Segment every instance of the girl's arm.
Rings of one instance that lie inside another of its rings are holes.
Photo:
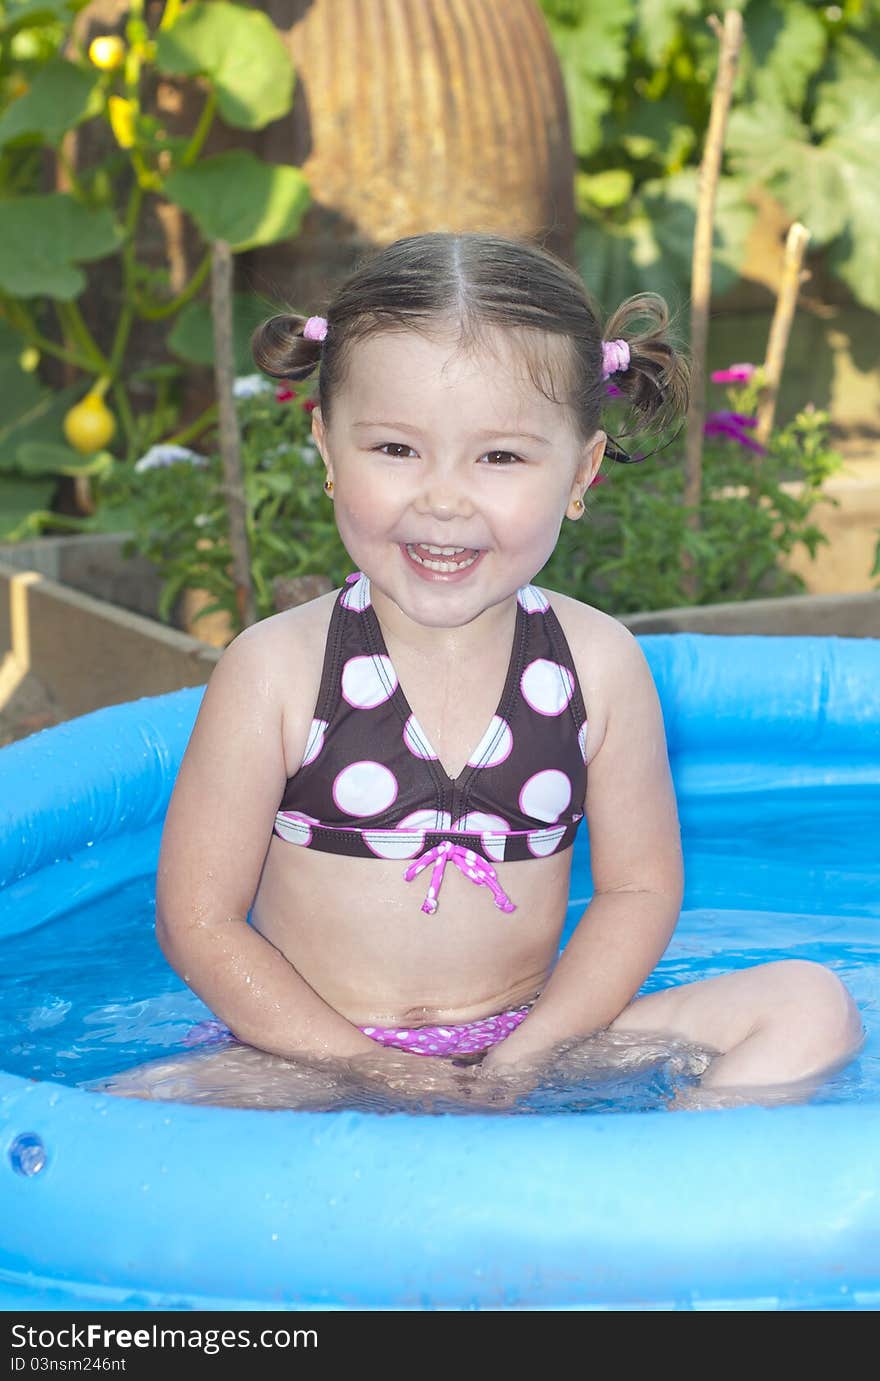
[[[635,637],[618,624],[609,647],[610,669],[606,686],[606,729],[602,744],[589,765],[585,811],[589,833],[594,895],[539,998],[526,1020],[485,1058],[483,1070],[524,1063],[553,1046],[606,1028],[628,1005],[664,953],[677,923],[683,896],[683,866],[677,809],[668,759],[662,712],[650,670]]]
[[[170,965],[241,1041],[286,1058],[298,1054],[345,1057],[376,1051],[376,1045],[323,1000],[269,941],[247,923],[272,835],[275,813],[287,780],[282,739],[282,709],[272,668],[271,633],[257,624],[229,645],[211,676],[175,785],[164,826],[157,877],[157,939]]]

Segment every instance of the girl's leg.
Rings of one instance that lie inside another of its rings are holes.
[[[608,1028],[614,1033],[664,1032],[719,1052],[701,1079],[701,1087],[714,1090],[750,1090],[810,1081],[812,1087],[855,1055],[865,1037],[856,1005],[846,988],[829,968],[811,961],[783,960],[671,988],[634,1000]]]
[[[147,1063],[90,1084],[90,1091],[137,1099],[206,1104],[221,1106],[322,1110],[343,1104],[350,1091],[347,1073],[342,1062],[289,1061],[240,1043],[233,1043]]]

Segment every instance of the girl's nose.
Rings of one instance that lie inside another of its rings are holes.
[[[474,511],[473,503],[464,485],[458,477],[434,475],[427,477],[421,493],[415,503],[416,511],[424,515],[429,515],[440,520],[447,520],[472,516]]]

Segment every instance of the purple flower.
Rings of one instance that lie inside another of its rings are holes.
[[[610,382],[606,382],[605,389],[606,387],[606,394],[611,397],[615,397],[622,396],[622,390],[614,384]]]
[[[706,436],[722,436],[733,440],[743,447],[761,455],[767,454],[766,448],[744,429],[756,426],[757,418],[729,411],[716,411],[708,414],[704,424],[704,432]]]
[[[756,371],[756,366],[750,363],[737,363],[729,366],[725,369],[713,372],[710,377],[713,383],[749,383]]]

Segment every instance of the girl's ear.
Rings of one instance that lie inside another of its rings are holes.
[[[577,498],[582,499],[585,492],[591,485],[597,474],[603,458],[607,441],[607,435],[602,431],[597,431],[589,441],[585,444],[572,488],[572,499]]]
[[[316,406],[311,413],[311,433],[317,447],[322,457],[326,463],[326,457],[324,452],[325,440],[325,433],[323,421],[320,408]]]

